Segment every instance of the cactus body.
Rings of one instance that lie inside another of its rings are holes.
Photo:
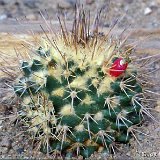
[[[100,35],[88,36],[85,33],[83,37],[77,37],[73,34],[69,34],[67,39],[61,35],[55,37],[56,41],[54,45],[49,42],[49,40],[45,39],[40,47],[36,50],[36,54],[32,56],[32,59],[21,62],[21,67],[23,74],[19,80],[14,86],[14,90],[18,96],[22,98],[22,104],[20,116],[24,118],[35,141],[40,141],[41,151],[48,153],[62,153],[69,157],[76,154],[86,157],[90,157],[93,153],[101,148],[105,150],[110,150],[112,147],[114,142],[127,143],[131,137],[130,128],[134,125],[138,124],[142,121],[141,110],[142,109],[141,102],[138,97],[142,92],[142,87],[137,81],[137,70],[131,68],[132,61],[125,63],[121,63],[121,59],[127,59],[129,54],[124,47],[121,53],[119,48],[119,44],[109,38],[98,36]],[[83,25],[82,25],[81,29],[78,33],[82,33]]]

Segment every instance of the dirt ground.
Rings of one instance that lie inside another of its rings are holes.
[[[119,28],[149,28],[151,29],[160,28],[160,0],[93,0],[80,0],[81,5],[83,3],[85,7],[91,11],[91,17],[95,17],[96,9],[103,9],[102,16],[100,23],[101,27],[108,27],[116,22],[117,18],[121,18],[121,21],[118,25]],[[49,16],[52,20],[57,20],[57,12],[61,12],[65,13],[66,20],[73,20],[74,8],[76,0],[0,0],[0,23],[8,21],[15,21],[15,19],[19,19],[24,20],[26,19],[34,21],[40,20],[42,18],[38,11],[42,11],[47,18],[45,10]],[[39,158],[37,159],[48,158],[41,153],[35,154],[31,147],[29,139],[25,133],[20,134],[22,130],[20,124],[10,123],[15,120],[16,114],[12,114],[16,112],[16,107],[7,105],[0,104],[0,159],[22,159]],[[159,123],[155,122],[148,117],[140,130],[150,136],[146,136],[142,134],[136,134],[141,145],[141,147],[134,138],[133,138],[130,144],[124,145],[119,145],[116,151],[115,159],[123,160],[134,159],[160,159],[160,127]],[[155,107],[155,112],[152,113],[155,118],[160,122],[160,115],[159,117],[160,107],[160,100]],[[112,158],[107,155],[103,154],[105,155],[95,153],[91,159],[107,159]],[[4,88],[7,79],[4,78],[0,78],[0,88]],[[153,65],[160,66],[160,61]],[[155,76],[159,76],[160,72],[158,71]],[[0,99],[4,93],[0,92]],[[160,88],[156,90],[160,92]]]

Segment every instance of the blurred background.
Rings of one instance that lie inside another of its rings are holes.
[[[83,4],[85,8],[88,8],[91,12],[91,16],[94,16],[96,12],[96,8],[101,9],[99,8],[103,8],[102,18],[101,25],[107,27],[108,27],[110,23],[120,17],[124,16],[123,20],[122,21],[119,25],[119,27],[126,27],[130,25],[135,28],[156,28],[160,27],[160,0],[78,0],[80,2],[79,3]],[[52,20],[57,20],[57,12],[59,12],[63,11],[67,20],[72,20],[74,15],[74,9],[76,1],[76,0],[0,0],[0,23],[2,23],[7,20],[13,21],[16,19],[15,18],[23,20],[26,19],[34,21],[42,19],[39,13],[39,11],[45,12],[45,9]]]

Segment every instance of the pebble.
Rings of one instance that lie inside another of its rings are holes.
[[[150,7],[153,8],[158,8],[157,3],[154,1],[153,1],[150,3]]]
[[[6,14],[2,14],[1,16],[0,14],[0,20],[3,20],[7,18],[7,15]]]
[[[94,0],[86,0],[86,4],[89,5],[90,5],[96,1]]]
[[[160,112],[160,100],[157,104],[157,106],[155,108],[156,111],[159,112]]]
[[[6,5],[5,1],[4,0],[0,0],[0,5],[3,5],[1,6]]]
[[[126,153],[127,156],[131,156],[131,151],[130,151]]]
[[[1,105],[0,103],[0,113],[4,113],[6,110],[6,106],[5,105]],[[5,98],[1,97],[1,93],[0,96],[1,100],[5,100],[3,99]],[[4,118],[5,117],[1,117],[0,115],[0,118]]]
[[[16,150],[18,154],[22,154],[24,152],[24,148],[19,148]]]
[[[153,131],[157,132],[160,132],[160,127],[158,127]]]
[[[6,154],[8,152],[8,148],[6,147],[0,147],[0,153],[2,154]]]
[[[25,17],[29,20],[36,20],[37,19],[35,15],[34,14],[30,14]]]
[[[0,143],[1,146],[4,147],[8,147],[10,144],[10,142],[8,138],[7,137],[3,137],[1,142]]]
[[[146,7],[148,8],[145,8],[144,13],[144,15],[148,15],[152,13],[152,9],[150,7]]]
[[[65,0],[62,1],[57,4],[58,6],[58,8],[65,9],[69,9],[74,7],[76,3],[75,2],[74,0],[66,0],[64,1]]]

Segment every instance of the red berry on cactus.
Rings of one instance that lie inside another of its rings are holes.
[[[114,77],[118,77],[119,76],[123,73],[124,73],[127,68],[128,64],[123,58],[119,58],[115,60],[112,65],[110,69],[109,67],[109,74]]]

